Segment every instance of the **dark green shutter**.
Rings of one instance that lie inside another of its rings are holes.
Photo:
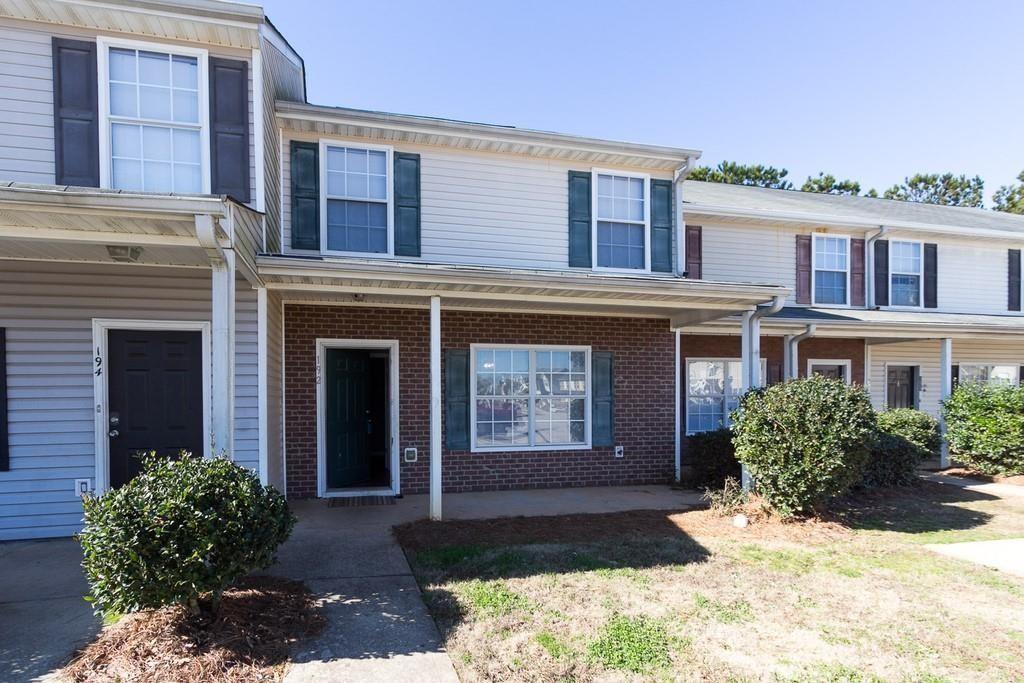
[[[445,353],[445,426],[446,448],[450,450],[467,450],[470,446],[469,373],[469,351],[464,349],[448,349]]]
[[[1008,253],[1009,264],[1008,265],[1008,310],[1013,311],[1022,311],[1022,253],[1020,249],[1010,249]]]
[[[651,180],[651,269],[655,272],[670,272],[674,271],[673,244],[673,221],[672,198],[673,194],[671,181],[665,180]]]
[[[925,243],[923,249],[923,255],[924,259],[923,264],[924,275],[923,290],[923,306],[926,308],[937,308],[937,245],[932,243]]]
[[[950,371],[951,373],[951,387],[954,391],[959,385],[959,372],[960,368],[959,364],[953,364]]]
[[[420,155],[395,152],[394,157],[394,196],[395,255],[419,257],[421,253],[420,243],[421,225],[420,176]]]
[[[873,265],[874,293],[874,297],[873,306],[889,306],[889,242],[886,240],[879,240],[874,243],[874,261]]]
[[[95,41],[81,41],[53,38],[52,46],[55,184],[99,188],[98,105],[97,48]]]
[[[609,352],[592,352],[592,382],[593,386],[592,401],[592,445],[596,447],[614,445],[614,367],[613,354]]]
[[[0,471],[10,471],[8,426],[7,393],[6,335],[5,328],[0,328]]]
[[[228,195],[243,203],[250,202],[250,168],[248,80],[248,64],[243,61],[209,57],[210,142],[211,154],[211,193]]]
[[[592,227],[591,217],[592,207],[591,190],[592,176],[591,172],[568,171],[568,263],[569,267],[592,268],[592,247],[591,243]]]
[[[292,249],[311,250],[320,250],[320,199],[319,176],[319,151],[317,143],[291,141],[291,245]]]

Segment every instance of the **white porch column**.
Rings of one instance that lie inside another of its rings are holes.
[[[266,287],[259,287],[257,291],[257,372],[258,430],[258,457],[260,482],[265,485],[269,482],[269,466],[268,459],[269,445],[268,380],[268,295]]]
[[[940,341],[940,401],[944,401],[952,394],[952,375],[953,351],[951,338],[945,338]],[[946,437],[946,425],[940,410],[940,428],[942,436],[940,458],[940,467],[945,468],[950,466],[949,446]]]
[[[753,345],[752,333],[754,326],[754,311],[743,312],[741,326],[741,391],[745,393],[752,388],[753,373],[751,368]],[[744,490],[750,490],[752,483],[751,476],[744,465],[741,471],[741,482]]]
[[[674,397],[675,401],[674,426],[675,481],[679,481],[681,477],[682,435],[682,401],[681,397],[682,385],[682,373],[680,344],[681,340],[681,331],[676,329],[674,335],[674,367],[675,373],[674,384],[675,390]]]
[[[441,298],[433,295],[430,300],[430,456],[429,497],[430,519],[439,521],[442,517],[442,480],[441,395]]]
[[[221,254],[221,260],[212,262],[211,333],[211,372],[212,378],[211,405],[211,453],[215,456],[225,454],[233,458],[234,373],[235,349],[235,255],[233,249],[225,248]]]

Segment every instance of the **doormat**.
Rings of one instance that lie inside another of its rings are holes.
[[[332,508],[339,507],[354,507],[378,505],[394,505],[397,500],[395,496],[377,495],[375,496],[333,497],[328,499],[328,507]]]

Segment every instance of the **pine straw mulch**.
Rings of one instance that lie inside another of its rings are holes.
[[[169,607],[127,615],[103,630],[98,639],[81,651],[61,672],[61,679],[73,681],[128,681],[142,683],[202,683],[215,681],[248,682],[278,681],[282,679],[287,661],[296,644],[320,633],[325,622],[313,597],[302,583],[274,577],[260,576],[246,579],[224,593],[220,613],[212,623],[190,616],[183,607]]]
[[[654,538],[679,536],[766,539],[813,544],[827,543],[852,533],[846,525],[829,518],[815,518],[784,520],[769,514],[756,504],[747,506],[742,510],[750,520],[749,526],[740,529],[733,525],[731,516],[724,516],[706,509],[677,511],[647,510],[607,513],[527,517],[511,517],[483,520],[461,520],[436,522],[424,520],[396,526],[393,530],[400,546],[414,552],[442,548],[473,546],[493,547],[519,545],[600,542],[615,538]]]

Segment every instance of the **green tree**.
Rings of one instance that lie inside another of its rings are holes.
[[[793,184],[785,179],[788,174],[788,170],[759,164],[753,165],[740,164],[735,162],[723,161],[713,168],[705,166],[698,167],[690,174],[689,178],[695,180],[720,183],[754,186],[777,189],[793,189]]]
[[[993,196],[993,209],[997,211],[1018,214],[1024,214],[1024,170],[1016,177],[1020,184],[1006,185],[1002,186],[997,190]]]
[[[940,174],[919,174],[905,178],[904,183],[895,185],[884,192],[884,198],[934,204],[981,208],[983,204],[984,181],[978,176],[970,178],[964,175],[955,176],[951,173]]]
[[[800,189],[804,192],[809,192],[839,195],[859,195],[861,188],[859,182],[853,181],[848,179],[844,180],[839,180],[833,175],[820,172],[817,177],[808,177]]]

